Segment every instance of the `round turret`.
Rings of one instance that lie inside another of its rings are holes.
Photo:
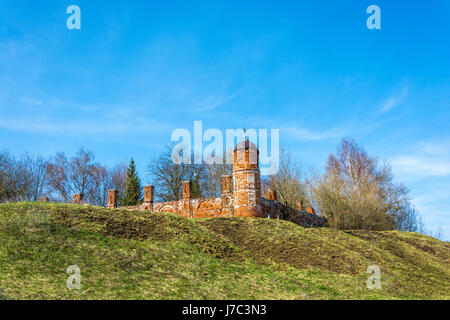
[[[233,159],[234,200],[234,216],[251,217],[256,217],[261,216],[262,212],[260,183],[259,160],[259,152],[256,145],[251,142],[247,139],[245,139],[237,144],[234,150]]]
[[[250,142],[246,137],[245,139],[237,144],[234,149],[233,160],[233,171],[248,170],[259,170],[259,151],[254,143]]]

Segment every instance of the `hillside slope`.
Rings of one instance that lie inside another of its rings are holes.
[[[265,219],[222,218],[197,220],[184,218],[170,214],[125,211],[86,206],[40,203],[0,204],[0,299],[407,299],[450,299],[450,244],[419,234],[393,231],[385,232],[352,231],[346,232],[327,228],[307,229],[285,221]],[[369,265],[378,265],[382,269],[381,290],[369,290],[365,284],[369,275],[366,271]],[[81,290],[69,290],[65,284],[69,276],[65,270],[71,265],[78,265],[81,271]]]

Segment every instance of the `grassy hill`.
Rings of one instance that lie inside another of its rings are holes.
[[[172,214],[124,211],[87,206],[39,203],[0,204],[0,299],[407,299],[450,299],[450,243],[415,233],[396,232],[340,231],[328,228],[310,229],[300,227],[289,222],[269,219],[218,218],[214,219],[187,219]],[[374,264],[381,266],[381,290],[369,290],[366,285],[367,267]],[[72,264],[81,268],[81,290],[69,290],[65,284],[69,276],[65,271]]]

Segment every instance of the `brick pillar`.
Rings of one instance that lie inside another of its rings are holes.
[[[186,217],[192,217],[191,204],[191,181],[183,181],[182,184],[182,193],[183,211],[183,215]]]
[[[233,212],[232,188],[232,177],[229,175],[223,175],[222,178],[222,196],[221,194],[222,202],[222,215],[227,216],[232,216]]]
[[[277,194],[275,190],[269,190],[269,192],[267,194],[267,198],[268,200],[272,200],[277,201]]]
[[[108,190],[108,196],[107,207],[110,208],[117,208],[118,206],[118,190],[112,189],[114,190]]]
[[[232,177],[229,175],[223,175],[222,178],[222,194],[230,194],[232,190],[231,191],[231,187]]]
[[[152,211],[153,210],[154,194],[154,186],[150,185],[148,186],[144,186],[144,209]]]
[[[297,203],[297,210],[302,211],[303,209],[303,201],[301,200],[300,199]]]
[[[154,186],[150,185],[144,187],[144,202],[147,203],[153,203],[154,201]]]
[[[182,198],[191,198],[191,181],[183,181],[182,184]]]
[[[74,194],[73,197],[73,204],[82,204],[83,202],[83,194]]]

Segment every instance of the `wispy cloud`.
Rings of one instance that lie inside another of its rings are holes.
[[[317,141],[335,138],[339,138],[345,135],[345,133],[342,129],[338,128],[334,128],[330,130],[324,131],[315,131],[305,128],[296,127],[292,126],[293,127],[287,127],[281,128],[281,131],[290,137],[296,140],[303,141]]]
[[[431,177],[435,176],[440,177],[450,175],[450,161],[443,159],[430,157],[410,156],[402,156],[392,159],[392,165],[395,169],[395,171],[400,173],[405,176],[408,176],[412,178],[420,178]]]
[[[422,179],[430,177],[445,177],[450,175],[450,143],[446,141],[439,143],[419,143],[415,149],[414,154],[404,155],[397,156],[391,159],[391,161],[394,171],[403,178],[407,180],[413,180]]]
[[[412,146],[410,153],[397,156],[390,159],[395,176],[401,181],[406,182],[411,189],[414,204],[419,211],[424,220],[426,228],[437,229],[440,225],[445,233],[445,239],[450,239],[450,219],[448,202],[450,186],[450,140],[443,140],[437,141],[428,141],[420,142]]]
[[[425,223],[426,230],[435,230],[439,228],[444,232],[443,237],[446,241],[450,241],[450,211],[447,203],[449,196],[448,190],[450,186],[448,182],[446,183],[442,183],[437,185],[433,184],[429,187],[422,190],[414,196],[414,204],[419,211]]]
[[[388,112],[394,108],[401,103],[406,96],[408,92],[408,88],[404,87],[401,92],[395,94],[389,97],[385,100],[383,104],[380,108],[378,112],[379,114],[383,114]]]
[[[349,120],[344,123],[339,124],[327,129],[321,130],[317,126],[317,129],[311,129],[307,127],[298,125],[282,126],[280,129],[285,135],[295,140],[308,142],[309,141],[319,141],[331,139],[339,139],[348,136],[353,136],[364,135],[374,131],[386,122],[380,119],[376,121],[371,120],[369,121],[359,121]],[[277,122],[279,124],[281,120]]]
[[[235,95],[225,96],[212,96],[208,97],[203,101],[199,103],[195,103],[198,105],[194,107],[193,111],[211,111],[221,106],[226,104],[232,100],[237,95],[233,94]]]
[[[106,118],[90,119],[75,121],[47,118],[32,117],[32,118],[0,119],[0,128],[13,131],[27,132],[61,136],[82,136],[96,134],[103,134],[108,135],[136,133],[148,134],[168,132],[172,126],[165,123],[143,117],[131,118],[122,118],[120,122],[116,119]]]

